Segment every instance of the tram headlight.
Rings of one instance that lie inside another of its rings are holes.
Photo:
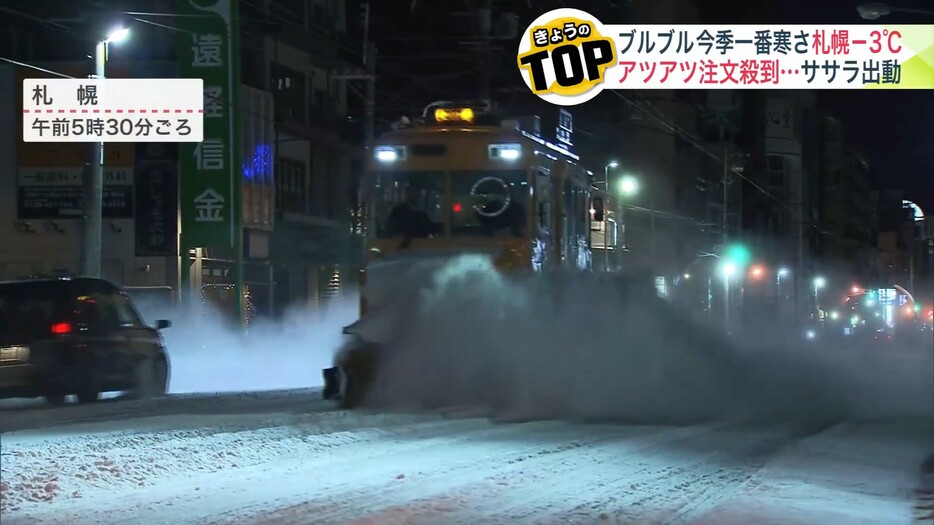
[[[392,146],[377,146],[374,151],[374,155],[377,160],[384,163],[391,163],[405,158],[405,151],[404,147]]]
[[[521,145],[517,143],[512,143],[510,144],[494,144],[489,147],[489,154],[491,159],[498,159],[511,161],[519,159],[521,156]]]

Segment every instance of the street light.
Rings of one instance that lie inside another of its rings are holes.
[[[721,273],[724,278],[728,280],[735,275],[738,269],[737,265],[735,263],[730,261],[725,261],[721,266]]]
[[[119,28],[110,32],[107,37],[104,41],[106,43],[119,43],[127,39],[130,33],[129,29],[125,28]]]
[[[84,212],[86,216],[83,240],[83,273],[87,276],[100,278],[101,272],[103,187],[104,169],[104,142],[95,142],[92,154],[90,180],[86,181],[87,198]],[[109,43],[117,44],[129,38],[129,28],[118,27],[107,34],[105,38],[96,43],[94,59],[95,65],[95,79],[101,80],[105,79],[105,69]]]
[[[825,278],[821,276],[818,276],[813,279],[814,298],[816,309],[820,310],[819,290],[825,287],[827,283]]]
[[[634,195],[638,192],[639,188],[638,181],[635,177],[631,176],[625,176],[620,180],[619,187],[619,192],[625,196],[630,196]]]
[[[934,10],[930,10],[910,8],[893,7],[883,3],[868,3],[857,6],[857,10],[861,18],[868,20],[876,20],[884,16],[889,15],[894,12],[928,15],[934,16]]]
[[[608,210],[604,210],[603,230],[604,240],[604,272],[609,272],[609,245],[610,239]],[[604,186],[606,194],[606,197],[610,197],[609,173],[609,169],[616,169],[619,165],[618,161],[612,160],[604,167]]]
[[[738,271],[738,267],[735,262],[728,260],[724,260],[720,266],[720,272],[723,278],[724,302],[724,326],[727,334],[731,333],[730,304],[730,282],[732,278]]]
[[[639,182],[637,178],[631,175],[624,175],[620,180],[617,189],[621,197],[632,197],[639,192]],[[624,248],[626,244],[625,205],[620,198],[618,208],[618,227],[621,231],[622,245]],[[651,240],[654,254],[655,238],[653,229],[651,233]]]
[[[790,269],[783,267],[777,270],[776,275],[776,302],[780,301],[782,297],[782,279],[790,274]]]

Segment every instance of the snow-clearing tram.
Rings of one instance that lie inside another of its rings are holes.
[[[372,190],[369,196],[366,263],[360,278],[360,320],[343,329],[348,342],[337,354],[333,368],[324,370],[324,398],[338,400],[347,408],[359,405],[379,370],[380,345],[387,339],[386,330],[398,329],[399,319],[389,319],[400,309],[399,294],[418,291],[411,277],[425,278],[454,257],[470,254],[482,255],[501,272],[539,272],[562,267],[588,271],[591,267],[591,227],[595,206],[602,209],[604,200],[592,182],[592,173],[582,167],[577,156],[564,147],[543,139],[533,130],[523,130],[519,120],[498,119],[487,104],[456,104],[440,102],[428,105],[419,121],[404,121],[373,143],[366,166]]]

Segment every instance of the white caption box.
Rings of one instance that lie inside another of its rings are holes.
[[[201,142],[203,138],[203,108],[204,100],[202,79],[24,79],[23,84],[23,141],[28,142]]]

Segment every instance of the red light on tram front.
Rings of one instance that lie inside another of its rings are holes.
[[[72,327],[70,323],[66,322],[59,322],[61,323],[56,323],[51,326],[51,332],[54,334],[61,335],[71,333]]]
[[[452,206],[452,208],[453,212],[457,213],[462,211],[462,205],[459,203],[454,203]]]

